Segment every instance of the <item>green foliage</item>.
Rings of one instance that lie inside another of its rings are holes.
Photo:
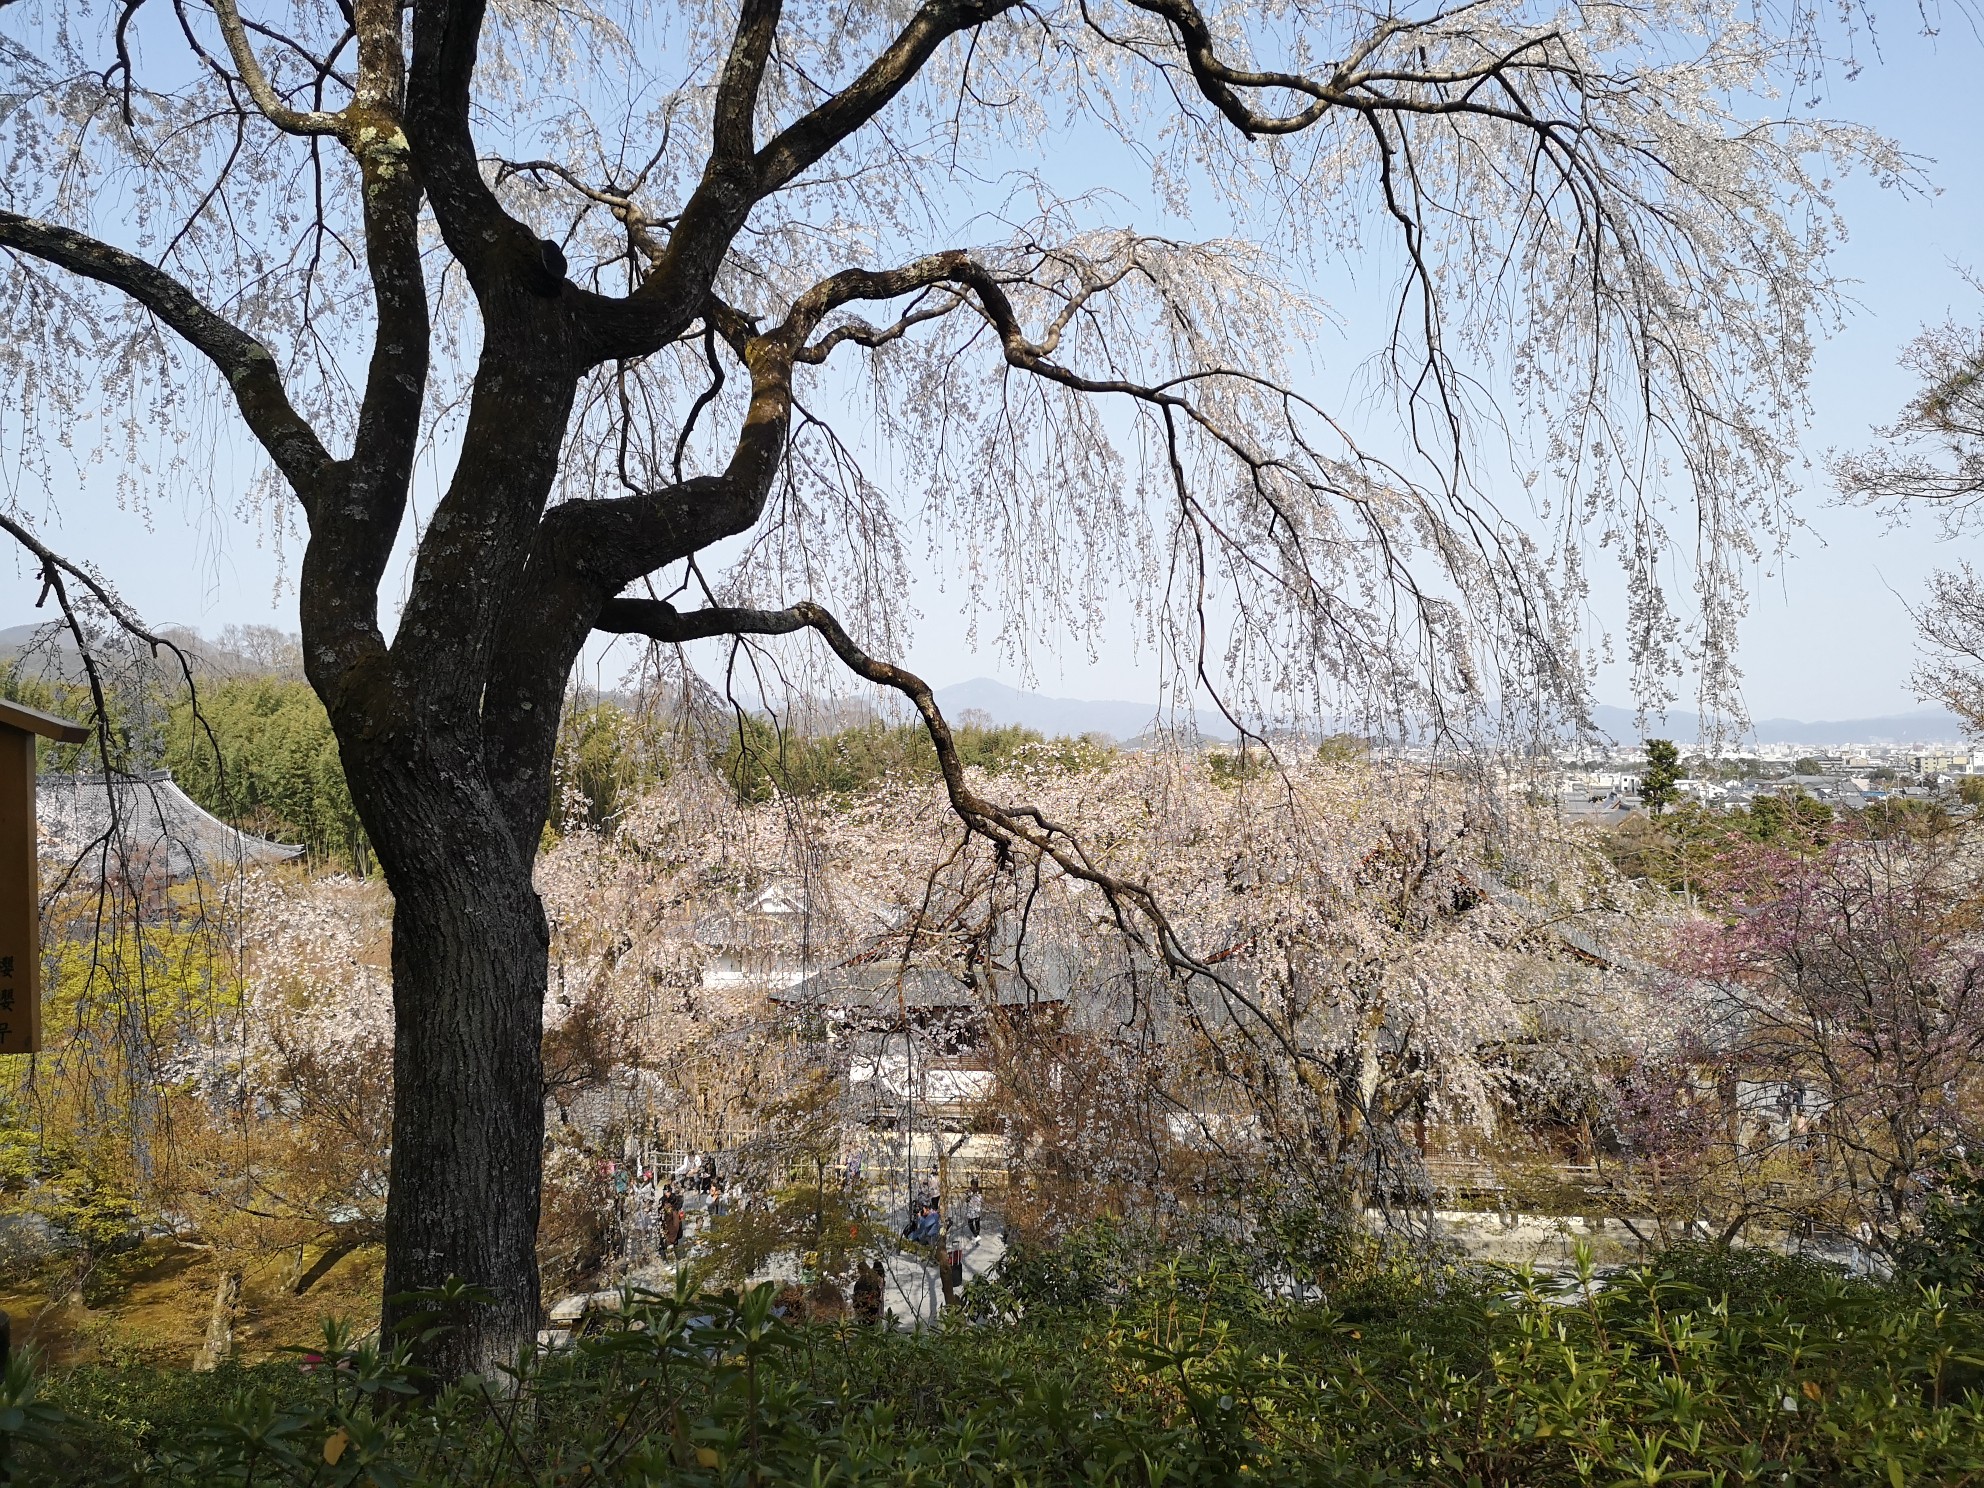
[[[30,1085],[28,1059],[0,1059],[0,1073],[21,1081],[0,1087],[0,1218],[30,1214],[50,1223],[78,1248],[85,1268],[98,1257],[132,1247],[143,1230],[143,1214],[156,1211],[156,1193],[148,1195],[144,1169],[156,1171],[161,1154],[160,1109],[171,1088],[153,1085],[155,1051],[213,1035],[219,1021],[240,1007],[241,983],[227,940],[214,924],[173,914],[184,906],[167,898],[143,925],[118,917],[92,936],[63,936],[46,946],[42,1017],[49,1040]]]
[[[34,1215],[48,1222],[90,1257],[131,1245],[139,1227],[139,1202],[124,1161],[128,1134],[117,1128],[83,1130],[70,1127],[52,1129],[30,1122],[16,1102],[0,1100],[0,1216]]]
[[[1856,826],[1863,835],[1870,837],[1911,837],[1920,839],[1932,837],[1946,830],[1953,821],[1946,807],[1940,801],[1889,797],[1866,805],[1857,815]]]
[[[1958,780],[1959,798],[1962,804],[1973,808],[1984,806],[1984,775],[1965,775]]]
[[[703,1266],[707,1275],[726,1281],[740,1281],[763,1270],[776,1255],[798,1255],[805,1269],[817,1276],[848,1276],[861,1256],[893,1247],[899,1239],[890,1228],[878,1227],[866,1203],[843,1187],[839,1177],[839,1156],[844,1133],[838,1083],[827,1070],[817,1067],[755,1111],[765,1133],[776,1133],[770,1150],[760,1149],[765,1166],[780,1177],[758,1201],[716,1218],[706,1235]]]
[[[8,1482],[22,1448],[47,1450],[57,1445],[65,1418],[63,1411],[40,1398],[42,1382],[26,1349],[0,1360],[0,1483]]]
[[[666,778],[666,757],[652,733],[635,717],[610,701],[589,704],[571,703],[562,715],[556,758],[556,819],[566,830],[581,825],[596,831],[607,829],[645,788]]]
[[[875,721],[814,738],[779,729],[764,718],[748,715],[724,736],[715,752],[715,765],[741,798],[762,803],[776,792],[809,797],[848,798],[889,779],[932,781],[940,776],[935,750],[921,725],[891,726]],[[961,763],[997,775],[1024,769],[1076,771],[1098,768],[1108,760],[1110,747],[1091,739],[1047,738],[1024,727],[964,724],[952,732]]]
[[[762,1202],[726,1214],[713,1222],[705,1239],[702,1265],[708,1275],[718,1278],[739,1278],[763,1271],[777,1255],[800,1255],[809,1273],[846,1276],[860,1256],[892,1248],[898,1237],[885,1228],[876,1228],[865,1206],[847,1197],[831,1173],[818,1170],[773,1189]]]
[[[1370,757],[1370,744],[1365,738],[1349,734],[1333,734],[1322,738],[1317,747],[1317,759],[1324,764],[1346,765],[1363,763]]]
[[[1730,851],[1747,843],[1758,843],[1801,855],[1817,851],[1830,835],[1836,822],[1832,808],[1799,789],[1782,794],[1756,797],[1748,807],[1720,808],[1688,799],[1658,817],[1632,816],[1621,822],[1607,840],[1607,853],[1622,873],[1683,892],[1698,888],[1712,877]]]
[[[1212,779],[1222,786],[1237,786],[1265,776],[1275,770],[1273,760],[1265,749],[1258,745],[1244,743],[1233,750],[1217,749],[1206,752],[1205,762]]]
[[[473,1380],[431,1399],[405,1364],[332,1328],[309,1365],[193,1377],[145,1370],[77,1371],[48,1379],[41,1402],[67,1414],[0,1428],[33,1482],[147,1484],[520,1485],[1135,1484],[1527,1485],[1984,1483],[1984,1410],[1978,1390],[1984,1319],[1959,1293],[1850,1280],[1808,1262],[1699,1247],[1602,1280],[1584,1260],[1575,1276],[1365,1264],[1309,1301],[1258,1284],[1258,1260],[1220,1243],[1190,1247],[1161,1266],[1124,1265],[1137,1246],[1122,1231],[1102,1228],[1060,1258],[1040,1252],[1001,1283],[1012,1306],[920,1335],[781,1320],[771,1286],[717,1295],[631,1295],[566,1349],[534,1355],[500,1388]],[[25,1394],[22,1375],[0,1406]]]
[[[1724,819],[1751,841],[1799,852],[1808,852],[1817,848],[1833,819],[1832,808],[1801,790],[1795,790],[1787,794],[1756,797],[1747,808],[1739,807],[1722,814]]]
[[[1942,1174],[1925,1208],[1920,1232],[1906,1242],[1897,1258],[1899,1272],[1923,1284],[1976,1290],[1984,1287],[1984,1176],[1954,1166]]]
[[[1650,739],[1644,742],[1648,765],[1640,786],[1640,797],[1647,810],[1656,815],[1662,814],[1677,797],[1676,783],[1681,777],[1678,747],[1670,740]]]
[[[186,793],[213,813],[262,836],[306,846],[314,860],[335,863],[362,873],[369,870],[370,846],[350,795],[334,735],[324,707],[307,683],[264,676],[230,680],[199,689],[197,719],[192,698],[182,698],[173,708],[164,761]]]
[[[88,685],[54,680],[26,670],[17,662],[0,667],[0,698],[79,723],[88,723],[96,717],[96,705]],[[108,746],[113,765],[122,770],[147,767],[156,752],[146,710],[128,689],[107,688],[104,700],[109,721]],[[95,737],[80,745],[64,744],[43,738],[36,739],[37,767],[39,771],[65,774],[101,772],[103,744]]]

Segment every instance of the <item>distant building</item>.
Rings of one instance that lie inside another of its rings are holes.
[[[1909,757],[1910,767],[1917,776],[1956,776],[1984,773],[1984,751],[1950,752],[1925,752],[1913,752]]]
[[[231,873],[302,858],[305,847],[278,843],[240,831],[215,817],[185,794],[166,770],[129,775],[42,775],[37,783],[37,816],[45,853],[74,866],[74,874],[86,882],[119,878],[135,884],[158,884]]]
[[[804,979],[819,959],[818,939],[822,931],[804,887],[774,882],[732,909],[702,916],[694,925],[694,940],[706,952],[698,979],[706,991],[720,993],[770,993]]]

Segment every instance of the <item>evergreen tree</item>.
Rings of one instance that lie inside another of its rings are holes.
[[[1643,803],[1650,812],[1658,815],[1677,799],[1676,783],[1681,777],[1678,748],[1672,741],[1660,739],[1646,740],[1647,770],[1641,781],[1640,793]]]

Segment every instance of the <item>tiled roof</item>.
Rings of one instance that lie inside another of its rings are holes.
[[[180,789],[166,770],[106,779],[102,776],[44,775],[37,783],[38,821],[58,858],[77,862],[77,872],[91,876],[113,871],[145,879],[179,879],[234,871],[302,857],[305,848],[277,843],[239,831],[207,812]]]
[[[789,1007],[837,1008],[864,1011],[984,1007],[994,1002],[1003,1007],[1065,1002],[1066,990],[1063,982],[1030,988],[1011,975],[996,978],[997,993],[948,968],[912,965],[905,968],[894,958],[845,964],[824,970],[770,994],[773,1001]]]

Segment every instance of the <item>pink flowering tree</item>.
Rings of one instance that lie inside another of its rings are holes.
[[[1678,962],[1698,1031],[1667,1105],[1643,1100],[1637,1126],[1643,1153],[1676,1161],[1689,1146],[1699,1174],[1715,1173],[1725,1233],[1769,1211],[1815,1220],[1888,1250],[1914,1226],[1935,1171],[1974,1152],[1984,1118],[1984,938],[1973,848],[1952,831],[1858,835],[1841,831],[1808,856],[1762,846],[1732,846],[1719,884],[1727,918],[1684,937]]]

